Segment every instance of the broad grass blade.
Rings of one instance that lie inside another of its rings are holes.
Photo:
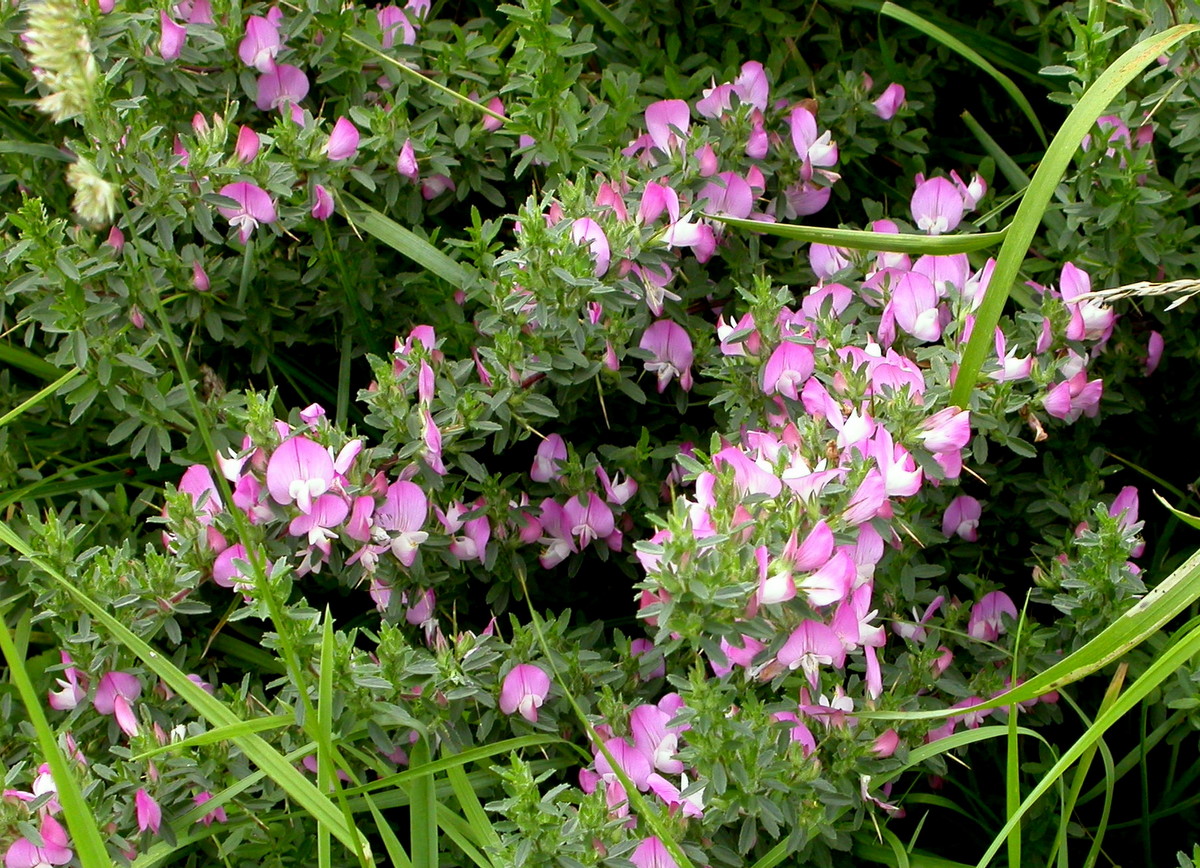
[[[994,339],[994,332],[1016,276],[1054,193],[1083,139],[1112,101],[1143,69],[1178,42],[1200,30],[1200,25],[1178,25],[1136,44],[1115,61],[1084,93],[1051,142],[1021,201],[1000,251],[991,281],[976,315],[975,327],[964,351],[950,401],[965,409]]]

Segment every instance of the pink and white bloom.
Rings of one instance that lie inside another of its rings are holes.
[[[561,435],[551,434],[540,443],[535,455],[534,461],[530,471],[530,478],[534,481],[543,483],[562,479],[562,467],[568,457],[567,447]]]
[[[402,565],[410,568],[415,561],[418,546],[427,540],[429,534],[421,530],[428,516],[428,499],[424,491],[414,483],[402,480],[392,483],[388,488],[384,502],[375,511],[375,526],[380,531],[381,541],[389,543],[392,551]]]
[[[223,186],[218,194],[234,200],[237,204],[236,208],[218,207],[218,211],[239,231],[239,240],[244,244],[248,241],[255,228],[262,223],[273,223],[277,218],[274,202],[266,191],[256,185],[246,182],[237,182]]]
[[[942,531],[945,536],[950,537],[956,535],[969,542],[977,541],[978,537],[977,529],[982,512],[981,503],[976,499],[967,495],[960,495],[951,502],[944,513],[942,524]]]
[[[662,393],[674,377],[678,377],[681,386],[685,391],[690,389],[692,384],[691,367],[694,357],[692,344],[687,332],[683,327],[671,320],[661,319],[650,325],[643,334],[638,347],[652,353],[652,358],[644,363],[645,369],[657,376],[658,392]]]
[[[911,201],[911,211],[916,227],[932,235],[937,235],[954,230],[961,222],[965,209],[965,204],[962,196],[953,183],[945,178],[937,177],[926,180],[918,176],[918,182]]]
[[[87,695],[87,679],[85,673],[73,666],[73,661],[70,655],[65,651],[60,651],[61,662],[67,667],[63,673],[65,678],[57,678],[56,682],[60,687],[60,691],[51,691],[48,696],[48,704],[56,710],[64,711],[74,709]]]
[[[1007,631],[1004,622],[1005,615],[1015,621],[1018,617],[1018,610],[1010,597],[1002,591],[994,591],[983,596],[972,608],[967,631],[971,638],[992,643]]]
[[[607,271],[611,260],[611,253],[608,239],[602,228],[592,218],[580,218],[573,223],[571,232],[572,240],[579,245],[585,242],[589,245],[592,258],[595,264],[594,271],[596,278],[602,277]]]
[[[811,346],[784,339],[772,353],[762,370],[761,386],[765,395],[781,394],[793,400],[799,400],[800,391],[813,372],[816,364]]]
[[[312,508],[313,501],[330,489],[334,482],[335,472],[334,462],[328,450],[303,436],[294,436],[283,442],[272,454],[267,465],[266,480],[269,493],[276,503],[287,505],[294,503],[301,512],[308,513]]]
[[[645,124],[652,143],[662,152],[669,155],[686,139],[690,125],[690,108],[685,100],[662,100],[648,106],[645,113]]]
[[[791,634],[777,655],[777,662],[786,668],[793,670],[802,669],[813,687],[817,687],[819,666],[827,665],[840,669],[844,666],[846,653],[843,643],[834,631],[823,623],[807,619],[799,624]]]
[[[551,682],[546,672],[534,664],[518,664],[505,677],[500,691],[499,706],[501,712],[508,714],[519,713],[531,723],[536,723],[538,718],[537,709],[542,706],[550,690]]]
[[[296,66],[288,64],[278,64],[258,77],[258,92],[256,104],[259,109],[264,111],[278,109],[288,112],[294,117],[293,109],[306,97],[310,86],[308,78],[304,72]]]
[[[563,526],[578,542],[580,548],[586,547],[594,540],[607,538],[615,531],[615,523],[611,508],[594,492],[588,492],[585,499],[584,494],[570,498],[562,509]]]
[[[74,855],[66,831],[60,823],[48,814],[43,816],[38,830],[42,840],[42,846],[37,846],[24,837],[19,838],[11,844],[5,854],[4,861],[5,868],[43,868],[64,865],[70,862]]]
[[[240,59],[248,66],[254,67],[261,73],[269,73],[274,67],[276,58],[282,46],[279,30],[270,20],[261,16],[253,16],[247,19],[245,26],[245,34],[239,45],[238,51]]]
[[[890,304],[896,323],[903,331],[921,341],[931,342],[940,339],[942,330],[939,307],[939,297],[933,282],[927,277],[915,271],[909,271],[901,275],[895,282]]]
[[[93,703],[97,712],[105,715],[114,714],[121,729],[129,736],[136,736],[139,731],[137,717],[133,710],[132,704],[140,695],[142,687],[137,677],[129,673],[115,671],[106,673],[99,681]]]

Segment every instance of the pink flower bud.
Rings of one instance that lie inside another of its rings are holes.
[[[419,169],[411,140],[407,139],[402,147],[396,162],[396,168],[398,173],[406,179],[412,182],[416,182],[419,177]]]
[[[314,199],[311,211],[312,216],[316,219],[323,221],[328,219],[332,214],[334,210],[334,203],[332,198],[328,191],[322,185],[318,184],[314,186]]]
[[[249,127],[242,125],[239,130],[234,152],[235,159],[242,163],[252,162],[258,154],[260,147],[260,139],[257,133]]]
[[[351,159],[356,155],[360,140],[360,133],[352,122],[344,117],[339,117],[335,124],[325,148],[325,153],[331,161],[342,161]]]

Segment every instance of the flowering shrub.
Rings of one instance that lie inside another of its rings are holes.
[[[403,847],[388,825],[406,807],[412,859],[500,865],[839,863],[904,814],[915,767],[943,783],[949,752],[989,736],[1064,720],[1059,684],[999,707],[988,703],[1084,647],[1146,593],[1137,487],[1103,495],[1101,455],[1076,491],[1052,491],[1065,474],[1007,473],[1101,414],[1118,315],[1092,295],[1092,260],[1066,255],[1034,273],[1016,314],[979,328],[997,267],[976,230],[995,217],[992,166],[921,160],[920,81],[877,82],[851,64],[818,100],[771,62],[708,63],[708,83],[665,75],[644,89],[629,64],[590,65],[620,44],[534,0],[464,23],[421,1],[370,9],[317,3],[248,8],[203,0],[165,8],[39,0],[3,6],[6,60],[36,90],[41,140],[23,153],[66,170],[50,181],[20,169],[21,199],[5,222],[5,311],[26,341],[3,346],[14,367],[53,383],[15,413],[64,429],[80,460],[61,487],[40,465],[0,464],[17,497],[7,502],[19,552],[2,577],[28,646],[34,635],[50,746],[13,727],[0,819],[6,866],[87,863],[81,831],[63,824],[73,790],[85,795],[104,857],[148,865],[190,847],[259,864],[331,863],[330,835],[362,864]],[[865,231],[833,233],[805,246],[743,228],[826,218],[871,184],[871,166],[894,147],[903,185],[852,215]],[[1022,510],[1037,485],[1059,520],[1017,537],[1034,559],[1032,589],[987,559],[1010,541],[996,517]],[[1127,157],[1153,138],[1107,115],[1083,149],[1075,184]],[[136,468],[103,498],[79,470],[125,441]],[[973,381],[963,351],[978,330],[993,352]],[[1164,350],[1161,335],[1139,367],[1150,374]],[[962,407],[950,401],[961,376],[972,387]],[[90,492],[62,509],[46,498]]]

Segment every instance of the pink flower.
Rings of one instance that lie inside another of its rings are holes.
[[[678,864],[657,836],[652,836],[641,841],[629,858],[636,868],[678,868]]]
[[[456,186],[453,180],[449,176],[439,173],[426,178],[421,181],[421,192],[422,196],[426,201],[430,201],[445,192],[456,190]]]
[[[289,64],[278,64],[261,75],[258,80],[258,95],[255,103],[260,110],[282,109],[286,106],[294,107],[308,94],[310,84],[305,73],[297,67]]]
[[[271,21],[261,16],[252,16],[246,21],[243,39],[240,41],[238,49],[239,58],[248,66],[254,67],[262,73],[269,73],[275,67],[275,59],[281,48],[281,41],[278,29]]]
[[[161,825],[162,815],[161,808],[157,802],[148,794],[144,788],[139,788],[135,795],[136,814],[139,832],[144,832],[148,829],[155,834],[159,833]]]
[[[827,130],[820,134],[815,116],[807,107],[797,106],[791,112],[789,119],[792,141],[798,156],[804,164],[802,171],[802,179],[806,182],[811,179],[814,167],[831,167],[838,161],[838,147],[831,139],[831,132]]]
[[[563,507],[562,515],[564,527],[573,537],[577,537],[581,548],[589,545],[593,540],[606,538],[612,534],[615,528],[612,510],[593,492],[589,492],[585,498],[581,495],[570,498]]]
[[[213,810],[200,817],[196,822],[202,823],[206,826],[210,826],[215,821],[224,823],[227,822],[227,816],[223,807],[218,807]],[[213,798],[211,793],[204,791],[194,796],[193,801],[197,806],[206,804]]]
[[[518,712],[531,723],[536,723],[538,718],[537,709],[542,706],[549,692],[551,684],[549,676],[538,666],[531,664],[518,664],[505,676],[501,689],[498,708],[505,714],[512,714]]]
[[[926,180],[918,176],[918,182],[911,201],[911,213],[918,228],[932,235],[937,235],[951,231],[959,225],[963,216],[965,205],[962,196],[951,181],[941,177]]]
[[[1161,360],[1165,346],[1164,337],[1157,331],[1152,331],[1149,336],[1147,350],[1147,356],[1144,361],[1145,373],[1148,376],[1156,370]]]
[[[295,504],[302,513],[307,513],[311,510],[314,499],[328,491],[334,480],[335,472],[334,463],[327,450],[303,436],[296,436],[288,439],[275,450],[268,461],[266,476],[267,486],[272,498],[281,505]]]
[[[568,457],[566,445],[562,437],[557,434],[551,434],[540,443],[530,472],[531,479],[538,482],[548,482],[554,479],[561,479],[561,467]]]
[[[482,128],[486,131],[493,132],[500,129],[504,124],[504,120],[489,115],[485,115],[482,122]],[[497,114],[501,115],[505,115],[505,108],[502,100],[498,97],[494,97],[486,103],[486,107]]]
[[[813,351],[810,346],[784,339],[773,352],[763,367],[761,384],[764,395],[781,394],[793,400],[799,400],[799,395],[803,385],[813,373],[815,364]]]
[[[817,678],[818,666],[829,665],[839,669],[844,666],[846,652],[843,643],[834,631],[825,624],[809,619],[801,622],[791,634],[777,655],[777,660],[780,665],[792,670],[799,668],[804,671],[813,687],[817,686]]]
[[[419,177],[419,169],[411,139],[406,139],[397,158],[396,167],[398,173],[406,179],[412,182],[416,182]]]
[[[733,172],[724,172],[704,186],[697,195],[696,206],[708,212],[744,219],[749,217],[753,209],[754,198],[752,190],[743,177]]]
[[[896,323],[906,333],[921,341],[929,342],[938,340],[941,336],[942,328],[939,316],[939,297],[932,281],[927,277],[915,271],[903,273],[895,283],[890,306],[894,314]]]
[[[273,223],[277,218],[274,202],[266,191],[256,185],[246,182],[237,182],[222,187],[218,194],[234,200],[238,204],[237,208],[218,207],[218,212],[230,221],[231,225],[239,229],[239,240],[245,245],[254,230],[261,223]]]
[[[649,351],[653,357],[644,363],[645,369],[657,376],[659,393],[663,392],[673,377],[679,376],[680,386],[685,390],[690,390],[692,384],[691,367],[694,357],[693,347],[689,336],[683,327],[671,320],[661,319],[650,325],[643,334],[639,344],[640,349]]]
[[[602,277],[608,270],[611,258],[609,242],[602,228],[593,220],[589,218],[580,218],[573,223],[571,232],[572,240],[578,244],[587,242],[590,248],[590,252],[595,264],[594,271],[596,278]]]
[[[945,536],[950,537],[956,535],[969,542],[977,541],[978,537],[977,530],[982,510],[980,502],[975,498],[965,495],[960,495],[953,500],[947,508],[944,514],[942,524],[942,531]]]
[[[70,847],[66,831],[59,822],[49,815],[44,815],[38,830],[44,846],[39,847],[23,837],[13,842],[5,853],[4,862],[5,868],[41,868],[64,865],[70,862],[74,855]]]
[[[64,672],[65,679],[55,679],[61,690],[49,693],[48,702],[51,707],[61,711],[74,709],[87,695],[85,674],[72,665],[73,661],[70,655],[65,651],[60,651],[61,662],[67,667]]]
[[[881,96],[872,103],[875,112],[880,118],[886,121],[892,119],[900,108],[904,106],[906,94],[904,87],[896,82],[887,87]]]
[[[424,491],[417,484],[407,481],[396,481],[389,486],[384,503],[376,509],[375,518],[376,527],[390,534],[390,546],[393,553],[404,566],[409,567],[415,562],[418,546],[428,538],[428,533],[421,530],[428,516],[428,500]]]
[[[330,161],[343,161],[351,159],[357,154],[360,140],[360,133],[352,122],[343,116],[338,118],[324,150]]]
[[[392,48],[395,43],[397,27],[403,30],[402,44],[411,45],[416,42],[416,28],[409,20],[404,10],[392,5],[376,9],[377,20],[382,32],[381,46],[386,49]]]
[[[136,736],[139,730],[137,719],[131,704],[139,697],[142,687],[135,675],[123,672],[108,672],[100,679],[93,702],[95,708],[98,713],[106,715],[113,714],[122,730],[129,736]]]
[[[739,75],[732,84],[733,91],[744,105],[751,106],[761,112],[766,111],[769,97],[769,85],[763,64],[757,61],[749,61],[743,64]]]
[[[324,186],[317,184],[314,188],[313,204],[311,208],[311,213],[314,218],[321,221],[327,220],[334,213],[334,203],[331,196]]]
[[[1016,621],[1018,617],[1017,608],[1009,596],[1000,590],[985,594],[972,608],[967,631],[971,638],[982,641],[991,642],[999,638],[1006,630],[1003,619],[1005,615]]]
[[[164,60],[173,61],[179,57],[186,40],[186,28],[172,20],[166,11],[160,11],[160,32],[159,53]]]
[[[648,106],[645,113],[646,128],[654,146],[667,155],[671,154],[675,147],[679,147],[687,136],[690,124],[690,108],[685,100],[662,100]]]
[[[927,418],[921,427],[922,432],[920,436],[925,448],[932,453],[942,453],[962,450],[970,440],[970,412],[954,407],[947,407]]]

